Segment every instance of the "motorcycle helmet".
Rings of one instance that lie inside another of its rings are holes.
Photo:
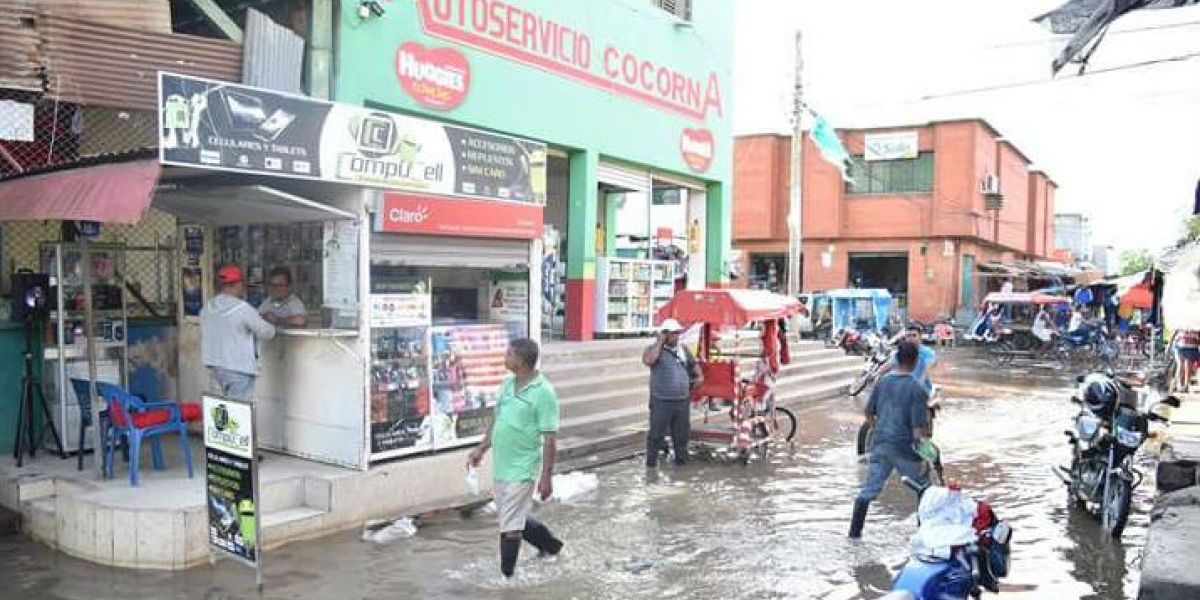
[[[1108,418],[1117,405],[1120,398],[1120,391],[1118,383],[1107,375],[1095,373],[1086,377],[1082,383],[1083,393],[1082,398],[1085,406],[1095,415],[1102,418]]]

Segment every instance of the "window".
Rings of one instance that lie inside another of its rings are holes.
[[[651,3],[657,7],[673,15],[682,20],[691,21],[691,0],[651,0]]]
[[[926,193],[932,191],[933,183],[933,153],[919,153],[917,158],[880,161],[865,161],[862,156],[854,156],[851,160],[850,178],[854,181],[847,183],[846,191],[850,194]]]

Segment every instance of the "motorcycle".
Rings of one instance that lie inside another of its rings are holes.
[[[1133,491],[1143,482],[1143,474],[1133,466],[1134,455],[1149,435],[1149,422],[1169,422],[1167,418],[1157,412],[1160,406],[1180,407],[1180,401],[1172,395],[1160,401],[1147,396],[1146,411],[1139,410],[1139,394],[1133,388],[1132,382],[1108,373],[1094,373],[1077,379],[1083,390],[1082,397],[1073,394],[1071,401],[1080,405],[1080,411],[1074,418],[1072,429],[1064,431],[1071,448],[1070,466],[1056,466],[1055,471],[1067,487],[1071,504],[1099,518],[1103,530],[1114,539],[1120,538],[1130,513]]]
[[[875,344],[877,337],[873,332],[866,332],[856,329],[843,328],[834,332],[831,340],[833,346],[843,350],[846,355],[850,355],[867,356],[872,350]]]
[[[989,504],[974,500],[952,483],[948,487],[924,486],[905,477],[903,482],[919,496],[918,530],[910,542],[910,557],[892,583],[891,592],[882,598],[893,600],[976,599],[985,591],[999,592],[999,579],[1007,577],[1010,565],[1011,526],[997,518]]]
[[[1089,364],[1093,366],[1110,366],[1114,364],[1119,356],[1119,348],[1108,336],[1107,326],[1098,322],[1091,322],[1083,325],[1077,329],[1057,337],[1054,349],[1055,357],[1064,365],[1068,363]]]
[[[847,392],[849,396],[855,397],[878,379],[882,367],[889,362],[891,355],[890,346],[881,339],[875,339],[874,344],[874,350],[867,355],[861,371],[849,385]]]

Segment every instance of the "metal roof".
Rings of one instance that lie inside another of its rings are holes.
[[[35,26],[36,9],[25,6],[15,6],[8,2],[0,2],[0,88],[33,91],[41,91],[42,85],[37,58],[38,35]]]
[[[164,34],[125,29],[78,20],[51,17],[39,20],[38,27],[42,40],[40,52],[46,71],[47,97],[85,105],[132,109],[155,110],[157,105],[157,72],[161,70],[227,81],[241,81],[242,47],[235,42],[177,34]]]

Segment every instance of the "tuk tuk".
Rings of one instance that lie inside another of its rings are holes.
[[[1032,331],[1037,314],[1044,307],[1050,312],[1053,322],[1065,324],[1065,318],[1071,306],[1069,298],[1040,292],[992,292],[984,298],[980,317],[973,326],[972,331],[977,337],[985,339],[1003,338],[1011,345],[1013,350],[1020,352],[1028,351],[1036,346],[1037,340]],[[990,330],[997,325],[1003,327],[1004,333]]]
[[[787,321],[801,312],[801,305],[796,299],[763,290],[712,289],[699,291],[680,291],[656,315],[659,323],[671,317],[687,327],[700,325],[696,359],[703,375],[703,381],[693,392],[691,399],[692,410],[703,412],[703,426],[692,427],[691,438],[693,444],[716,455],[735,458],[746,465],[753,453],[764,459],[772,443],[792,441],[797,429],[797,418],[792,411],[776,404],[773,388],[775,376],[782,366],[791,363],[787,334]],[[756,330],[760,344],[755,351],[717,350],[722,338],[735,339],[738,331]],[[755,366],[751,372],[742,373],[742,359],[753,359]]]

